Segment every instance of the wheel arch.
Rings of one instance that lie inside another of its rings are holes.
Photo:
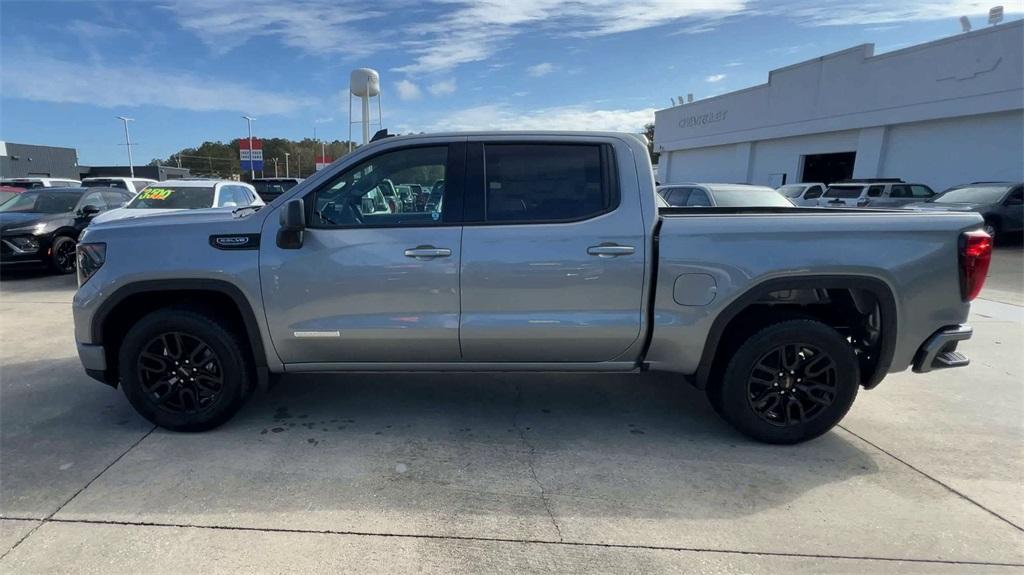
[[[775,309],[765,300],[773,293],[798,290],[832,290],[845,291],[850,294],[850,304],[858,309],[869,302],[864,301],[864,295],[868,294],[874,298],[880,317],[878,350],[868,373],[861,373],[861,384],[868,389],[875,387],[888,372],[894,356],[898,330],[898,311],[894,292],[887,282],[875,277],[854,275],[808,275],[767,279],[753,286],[726,306],[715,319],[709,332],[694,379],[695,386],[705,389],[729,351],[727,343],[731,334],[741,334],[781,320],[803,317],[820,320],[813,314],[791,308]],[[749,326],[741,325],[744,318],[753,320]]]
[[[192,279],[150,280],[127,284],[117,289],[101,304],[93,318],[90,328],[92,342],[104,346],[108,369],[105,379],[116,386],[118,379],[116,371],[118,353],[125,334],[143,315],[156,310],[179,305],[188,305],[224,317],[238,330],[248,344],[248,351],[258,376],[260,386],[264,387],[268,377],[266,354],[254,310],[240,288],[227,281],[210,279],[196,278]]]

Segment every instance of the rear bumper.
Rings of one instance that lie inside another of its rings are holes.
[[[922,344],[914,358],[913,371],[917,373],[926,373],[934,370],[968,366],[970,360],[963,354],[956,351],[958,343],[971,338],[974,330],[969,326],[962,324],[939,329]]]

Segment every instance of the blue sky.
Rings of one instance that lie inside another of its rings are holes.
[[[369,66],[381,72],[385,126],[393,132],[480,129],[604,129],[636,131],[674,96],[689,93],[701,98],[765,82],[769,70],[863,43],[874,43],[878,53],[958,33],[957,17],[968,14],[976,28],[985,25],[988,8],[996,0],[859,0],[573,0],[454,0],[349,2],[342,0],[91,2],[4,2],[0,4],[0,140],[76,147],[83,165],[125,163],[122,126],[115,115],[131,115],[136,162],[143,163],[206,140],[228,140],[245,135],[244,113],[258,117],[253,129],[256,136],[298,138],[312,135],[344,140],[348,133],[347,75],[354,67]],[[1024,0],[1003,1],[1009,19],[1024,11]]]

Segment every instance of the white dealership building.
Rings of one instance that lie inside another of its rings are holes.
[[[765,84],[657,111],[654,148],[661,152],[658,179],[662,183],[699,182],[745,182],[773,186],[804,181],[834,181],[847,178],[895,177],[928,185],[937,190],[969,181],[1024,180],[1024,21],[1016,21],[877,55],[870,43],[771,71]]]

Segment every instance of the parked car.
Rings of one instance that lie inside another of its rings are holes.
[[[9,264],[44,263],[57,273],[72,273],[75,268],[75,246],[80,233],[96,215],[105,212],[131,198],[131,194],[119,189],[72,187],[65,188],[41,187],[22,192],[0,205],[0,260],[5,266]]]
[[[148,186],[157,183],[157,180],[142,178],[114,177],[93,177],[83,179],[81,185],[84,187],[111,187],[123,189],[128,191],[134,195],[140,192]]]
[[[794,205],[790,200],[769,187],[743,184],[693,183],[663,185],[658,188],[658,193],[664,197],[670,206],[675,207],[790,207]]]
[[[922,203],[912,204],[906,207],[915,211],[936,212],[977,212],[984,218],[986,232],[995,238],[1008,233],[1019,233],[1024,231],[1024,184],[1017,182],[981,182],[953,187]]]
[[[798,183],[781,186],[775,190],[789,199],[794,205],[801,206],[818,206],[818,200],[823,194],[826,188],[826,184],[822,183]]]
[[[77,180],[61,178],[37,177],[27,177],[23,178],[8,178],[0,179],[0,185],[20,188],[25,189],[32,189],[42,187],[73,187],[80,186],[81,182]]]
[[[873,389],[888,372],[964,367],[969,360],[955,348],[973,332],[964,323],[984,280],[992,248],[976,213],[913,214],[905,210],[811,210],[793,207],[775,192],[772,206],[659,211],[647,147],[632,134],[557,132],[391,136],[365,145],[324,169],[316,186],[295,187],[266,209],[255,211],[198,210],[88,227],[79,246],[79,288],[72,302],[78,353],[89,376],[122,388],[132,406],[153,423],[174,430],[208,430],[232,418],[253,391],[279,373],[361,371],[665,371],[706,391],[714,408],[741,432],[761,441],[792,444],[825,433],[845,416],[860,388]],[[385,179],[409,182],[408,174],[446,174],[436,212],[364,213],[360,207]]]
[[[0,185],[0,205],[1,205],[16,195],[26,190],[25,188],[15,187],[3,185]]]
[[[304,180],[301,178],[295,178],[287,177],[285,178],[257,178],[252,181],[252,184],[260,198],[266,203],[270,203],[280,195]]]
[[[907,183],[899,179],[865,179],[861,180],[849,180],[831,184],[825,192],[818,200],[817,205],[825,207],[857,207],[886,208],[901,207],[912,203],[924,201],[934,196],[935,192],[927,185],[916,183]]]
[[[264,202],[257,194],[253,186],[248,184],[229,180],[181,179],[155,183],[133,197],[124,205],[96,217],[92,222],[95,224],[128,218],[133,218],[174,211],[219,207],[263,206]]]

